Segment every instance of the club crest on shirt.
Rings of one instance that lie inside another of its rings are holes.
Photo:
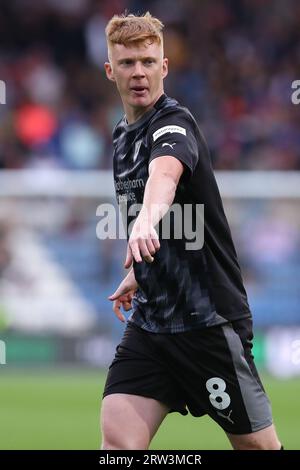
[[[138,156],[140,148],[142,143],[142,139],[140,139],[136,141],[135,144],[133,158],[133,162],[135,162]]]

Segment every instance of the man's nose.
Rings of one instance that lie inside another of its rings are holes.
[[[144,71],[143,66],[140,62],[137,61],[135,64],[133,74],[134,77],[144,77],[145,75]]]

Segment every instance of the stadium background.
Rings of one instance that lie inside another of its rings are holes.
[[[150,11],[166,24],[165,37],[166,54],[170,60],[170,72],[166,82],[166,92],[190,108],[206,135],[240,259],[253,313],[256,336],[255,355],[271,399],[279,434],[286,448],[299,449],[300,337],[300,218],[299,211],[300,185],[300,107],[291,102],[292,82],[300,78],[300,4],[295,0],[158,0],[43,0],[0,0],[0,79],[6,86],[6,95],[0,106],[0,449],[82,449],[99,447],[98,414],[105,372],[123,329],[113,314],[107,298],[123,275],[125,240],[97,240],[97,207],[104,202],[113,202],[111,130],[123,112],[116,91],[104,76],[103,63],[106,59],[104,29],[107,21],[114,13]],[[228,449],[229,445],[221,430],[207,418],[198,420],[173,414],[166,419],[151,448],[182,449]]]

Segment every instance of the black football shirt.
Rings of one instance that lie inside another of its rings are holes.
[[[208,148],[195,120],[187,109],[179,105],[177,101],[163,94],[151,110],[144,114],[138,121],[129,125],[124,117],[117,125],[113,132],[114,154],[114,178],[117,200],[121,208],[128,230],[138,213],[137,209],[142,203],[145,188],[149,174],[148,169],[151,160],[168,155],[178,159],[184,164],[184,172],[177,187],[174,203],[178,210],[166,215],[156,228],[159,234],[160,248],[151,264],[144,261],[133,265],[136,279],[139,286],[132,303],[133,307],[129,320],[144,329],[156,333],[177,333],[199,328],[208,327],[251,316],[234,245],[213,172]],[[203,223],[204,243],[195,242],[191,244],[191,233],[196,232]],[[185,224],[192,228],[185,231]],[[168,223],[163,226],[166,216]]]

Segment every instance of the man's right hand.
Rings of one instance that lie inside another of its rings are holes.
[[[112,295],[107,298],[113,302],[113,310],[116,315],[120,321],[125,322],[125,318],[121,311],[121,305],[125,311],[129,311],[132,307],[131,303],[134,295],[138,287],[138,285],[135,279],[133,268],[132,268],[125,278],[120,284],[116,291]]]

